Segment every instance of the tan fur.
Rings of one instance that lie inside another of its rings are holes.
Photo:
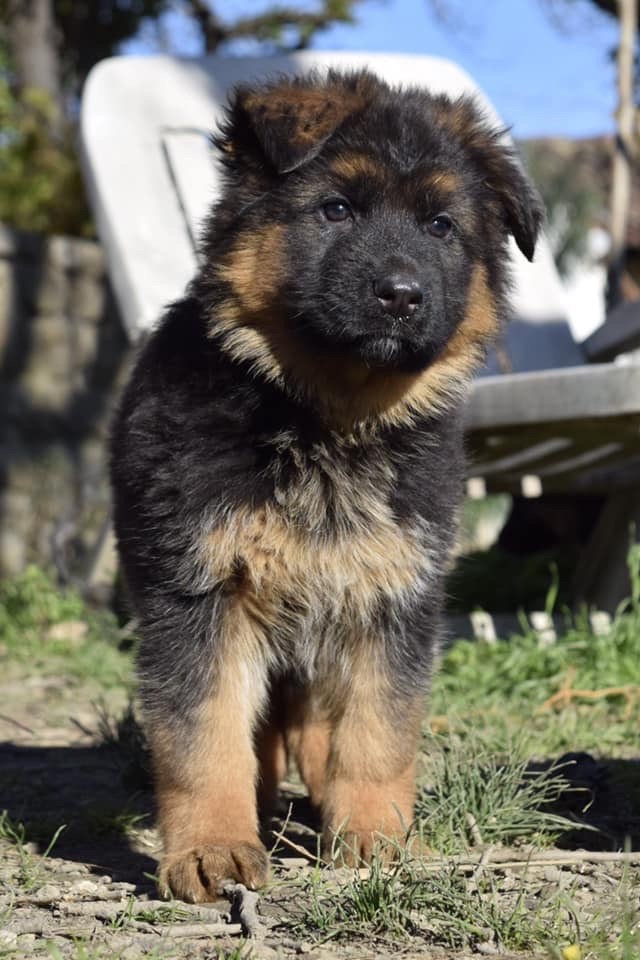
[[[346,358],[322,365],[290,336],[278,307],[278,295],[283,259],[283,227],[275,224],[244,238],[218,269],[221,277],[231,283],[236,297],[217,313],[213,330],[223,331],[225,349],[237,359],[249,362],[265,376],[283,388],[311,394],[335,425],[347,430],[362,422],[398,425],[409,423],[416,417],[446,409],[450,402],[463,395],[486,347],[498,332],[497,310],[483,265],[476,265],[471,279],[465,318],[439,358],[424,371],[414,374],[372,370],[363,363]]]
[[[242,611],[232,607],[224,631],[224,669],[220,671],[210,698],[201,708],[192,741],[187,750],[175,741],[170,730],[157,728],[152,731],[151,744],[156,784],[159,829],[164,843],[164,858],[161,868],[162,888],[180,898],[195,902],[215,898],[223,880],[227,877],[255,886],[265,882],[269,861],[259,838],[256,804],[257,763],[254,751],[253,730],[266,694],[266,671],[253,642],[253,631],[247,628]]]
[[[458,176],[453,171],[443,170],[430,172],[423,180],[423,185],[427,192],[436,191],[440,194],[447,194],[454,195],[460,188],[460,181]]]
[[[411,588],[428,564],[418,540],[395,521],[387,504],[366,490],[352,490],[345,483],[343,509],[338,514],[347,517],[355,515],[354,502],[369,516],[367,524],[330,539],[320,535],[326,504],[322,497],[321,481],[311,476],[305,490],[293,490],[288,507],[281,511],[276,505],[270,504],[253,511],[245,507],[231,513],[206,538],[201,549],[201,561],[213,582],[228,583],[252,628],[259,636],[280,623],[285,599],[293,600],[298,608],[312,612],[327,609],[342,611],[346,620],[360,622],[368,617],[381,596],[397,597]],[[307,530],[290,518],[307,514]],[[309,529],[316,526],[318,534]]]
[[[244,234],[232,251],[225,257],[217,267],[218,276],[230,284],[239,303],[248,316],[260,315],[273,304],[282,282],[282,274],[285,264],[284,241],[284,228],[279,224],[269,224],[258,230]]]
[[[316,698],[309,694],[289,702],[289,714],[287,719],[286,740],[288,751],[295,762],[314,806],[320,807],[323,801],[330,748],[331,728],[327,712],[320,707]]]
[[[345,181],[353,181],[359,178],[365,178],[372,181],[372,185],[385,179],[385,169],[370,156],[360,153],[341,154],[331,161],[330,170],[335,176]]]
[[[257,91],[248,91],[242,96],[242,105],[247,112],[258,138],[263,140],[269,154],[268,143],[275,133],[286,139],[291,158],[291,165],[283,164],[284,169],[294,169],[306,154],[322,144],[339,126],[346,118],[364,109],[373,94],[375,87],[370,78],[363,75],[351,89],[345,89],[344,85],[325,85],[322,89],[301,87],[287,82]]]
[[[256,751],[259,768],[258,791],[258,805],[262,813],[272,813],[276,807],[278,783],[286,776],[288,765],[287,749],[283,732],[275,723],[268,723],[261,728],[256,738]]]
[[[460,100],[453,103],[441,104],[437,113],[441,127],[458,138],[470,147],[480,140],[484,145],[488,140],[487,134],[483,126],[479,124],[476,111],[470,101]]]
[[[343,856],[350,862],[357,862],[358,858],[369,859],[374,845],[385,837],[401,843],[412,822],[415,796],[415,759],[424,708],[422,698],[418,697],[404,707],[401,715],[395,712],[387,674],[377,669],[374,639],[368,644],[364,638],[354,658],[347,705],[333,731],[323,801],[323,828],[325,847],[330,848],[338,835],[345,837]]]

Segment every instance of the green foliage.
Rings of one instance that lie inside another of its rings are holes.
[[[606,217],[606,197],[603,190],[594,185],[593,162],[585,150],[585,156],[576,155],[562,148],[562,144],[541,140],[521,144],[524,161],[540,191],[546,207],[549,236],[558,268],[563,275],[569,272],[575,262],[585,254],[588,230],[600,212]]]
[[[91,235],[93,229],[74,146],[71,127],[59,123],[60,132],[55,134],[56,107],[42,91],[30,88],[17,93],[12,91],[7,71],[0,71],[0,220],[17,228],[33,231],[77,235]]]
[[[406,851],[398,851],[398,860],[390,867],[385,867],[375,858],[366,874],[356,872],[338,890],[325,874],[317,872],[306,883],[304,907],[298,930],[320,940],[372,936],[398,945],[398,941],[411,936],[450,948],[471,947],[489,942],[498,945],[494,952],[533,947],[551,939],[566,940],[572,931],[572,919],[557,900],[533,906],[525,900],[524,886],[510,897],[501,896],[490,876],[471,886],[453,863],[436,870],[424,869],[422,861],[411,857]]]
[[[103,59],[118,53],[124,42],[135,36],[146,25],[158,22],[173,4],[168,0],[102,0],[98,3],[80,3],[75,0],[52,0],[57,39],[56,54],[64,102],[56,105],[41,90],[18,88],[11,69],[9,43],[11,6],[4,0],[0,0],[0,21],[9,24],[0,34],[0,221],[24,230],[84,236],[93,236],[94,232],[76,152],[76,121],[81,87],[92,66]],[[202,24],[211,22],[218,44],[227,44],[238,38],[251,38],[263,43],[299,47],[308,46],[316,33],[337,21],[352,22],[351,8],[356,0],[325,0],[317,13],[274,5],[255,17],[243,17],[224,26],[206,3],[186,3],[183,12],[192,15],[203,31],[203,51],[208,28]]]
[[[58,662],[62,672],[79,679],[98,679],[105,687],[129,683],[131,659],[117,648],[122,638],[115,616],[107,612],[91,610],[74,590],[60,590],[45,572],[35,566],[29,566],[23,573],[13,578],[0,582],[0,651],[18,661],[28,661],[34,671]]]
[[[23,889],[27,891],[32,891],[40,885],[44,874],[44,862],[51,852],[62,832],[66,829],[65,825],[58,826],[42,854],[33,854],[27,841],[25,828],[22,823],[14,824],[10,818],[7,810],[2,810],[0,814],[0,839],[4,839],[14,844],[17,850],[20,864],[19,875],[19,881]]]
[[[574,617],[567,614],[565,628],[555,642],[542,645],[537,634],[523,623],[522,632],[509,638],[489,642],[458,640],[444,655],[434,681],[432,707],[435,715],[445,714],[488,727],[500,723],[520,728],[525,717],[536,734],[537,746],[551,752],[572,747],[578,741],[584,749],[603,749],[608,745],[625,742],[639,719],[640,683],[640,543],[630,547],[628,562],[631,584],[631,596],[621,604],[608,630],[595,632],[586,609]],[[562,689],[568,691],[565,700],[558,700],[558,714],[544,704]],[[591,696],[581,699],[579,691],[591,692]]]
[[[463,739],[432,737],[425,743],[429,769],[428,780],[419,797],[416,812],[422,829],[438,852],[446,855],[463,853],[481,837],[483,843],[497,844],[534,843],[539,846],[551,845],[561,834],[576,826],[573,822],[551,812],[551,806],[567,788],[567,781],[562,775],[562,768],[552,768],[534,771],[520,749],[512,747],[505,756],[498,755],[471,729]]]

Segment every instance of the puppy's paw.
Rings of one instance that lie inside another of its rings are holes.
[[[269,873],[269,860],[266,850],[258,841],[240,843],[230,846],[210,844],[166,856],[161,865],[159,883],[160,894],[164,897],[172,897],[193,903],[215,900],[222,893],[223,885],[229,881],[241,882],[250,889],[261,887],[267,881]]]
[[[422,833],[411,824],[407,827],[398,823],[374,826],[348,823],[337,829],[325,828],[323,836],[323,858],[337,866],[353,868],[368,866],[373,861],[384,866],[403,859],[407,855],[412,859],[431,857],[432,852]]]
[[[358,829],[347,829],[336,834],[330,833],[325,833],[324,844],[324,859],[338,866],[352,867],[356,868],[368,865],[374,860],[385,865],[390,863],[397,858],[399,852],[405,845],[405,835],[387,836],[376,830]]]

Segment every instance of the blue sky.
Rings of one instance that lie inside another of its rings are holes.
[[[314,46],[324,49],[351,49],[434,54],[456,60],[472,75],[489,96],[507,124],[512,124],[514,136],[522,138],[545,135],[580,137],[612,132],[615,103],[615,71],[610,55],[617,42],[617,23],[584,0],[566,3],[556,0],[438,0],[437,4],[427,0],[367,0],[356,8],[357,26],[337,26],[320,36]],[[197,35],[183,15],[176,13],[166,18],[165,31],[173,50],[189,56],[199,53]],[[217,0],[216,9],[226,20],[242,14],[255,14],[270,4],[261,0]],[[149,52],[155,44],[144,36],[127,45],[127,52]],[[450,11],[446,24],[433,11],[436,4]]]

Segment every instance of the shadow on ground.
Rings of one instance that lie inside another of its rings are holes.
[[[576,828],[559,839],[557,846],[566,849],[582,848],[595,851],[640,850],[640,759],[595,759],[587,754],[573,754],[574,762],[565,773],[569,788],[557,802],[556,811],[585,824],[589,829]]]
[[[0,743],[0,809],[6,809],[12,824],[24,823],[26,839],[36,843],[43,852],[60,826],[65,825],[51,852],[53,856],[88,865],[96,875],[109,874],[114,880],[135,883],[140,893],[153,888],[156,861],[141,849],[134,849],[130,837],[130,827],[152,827],[153,801],[145,755],[125,750],[117,742],[105,745],[41,747]],[[640,849],[640,760],[596,760],[589,755],[577,753],[563,758],[568,787],[553,810],[576,820],[576,828],[558,841],[559,848],[598,850]],[[317,852],[317,818],[305,797],[287,792],[282,795],[279,813],[265,828],[264,840],[269,849],[277,845],[279,855],[295,855],[290,846],[277,843],[275,836],[285,825],[287,838],[313,855]]]
[[[24,824],[26,841],[36,843],[43,852],[58,829],[64,826],[51,851],[52,856],[89,865],[92,873],[112,875],[113,880],[136,883],[140,892],[153,887],[153,881],[146,876],[155,874],[156,862],[151,857],[133,849],[126,834],[126,825],[138,817],[148,817],[153,807],[150,789],[140,789],[130,780],[130,772],[123,768],[118,749],[112,746],[42,747],[0,743],[0,809],[6,810],[12,825]]]

